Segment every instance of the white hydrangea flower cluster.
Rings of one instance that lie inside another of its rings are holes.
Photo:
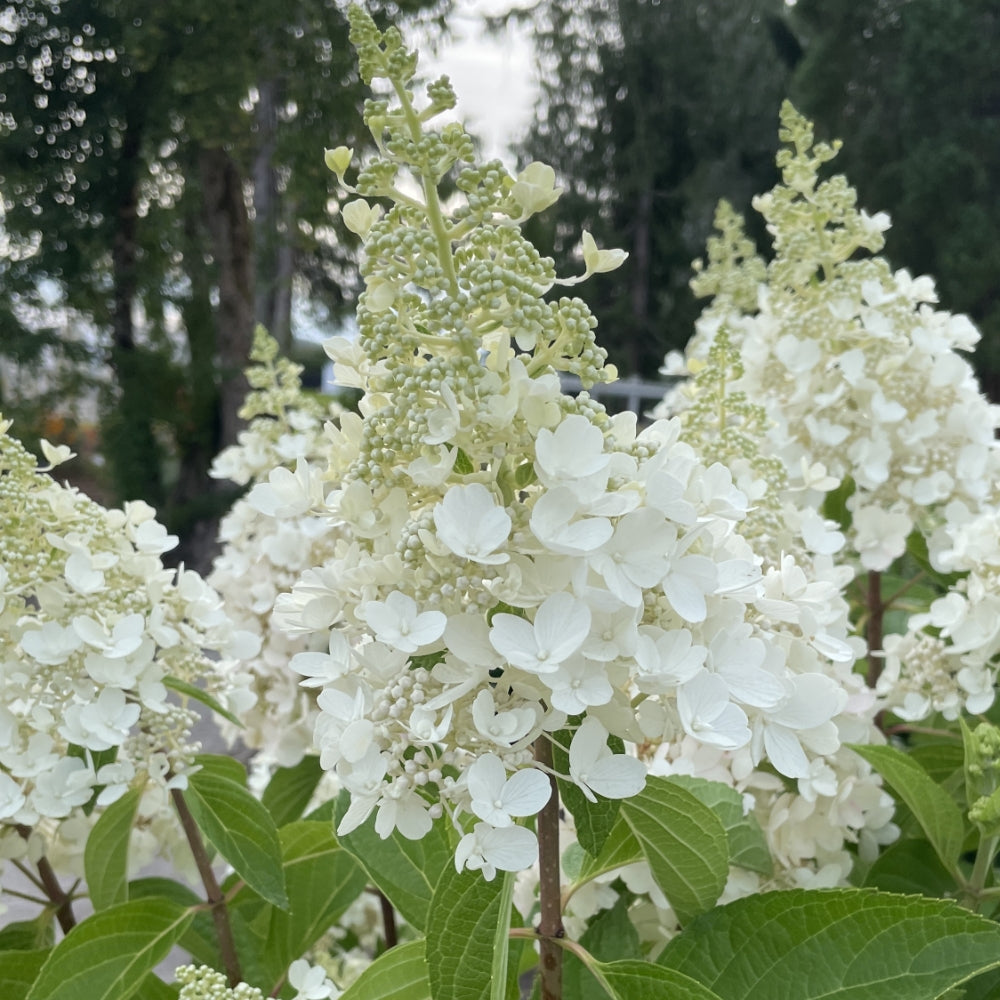
[[[873,217],[855,208],[856,194],[841,175],[820,182],[819,168],[836,155],[838,145],[814,144],[812,126],[786,103],[782,111],[782,138],[789,146],[778,155],[784,181],[754,202],[773,238],[775,257],[766,267],[753,252],[730,209],[720,210],[721,237],[710,245],[709,262],[692,284],[698,294],[716,296],[687,352],[696,359],[704,356],[716,331],[724,328],[739,346],[744,373],[739,385],[749,398],[763,401],[773,425],[770,434],[773,454],[783,460],[793,486],[808,486],[808,472],[819,462],[833,477],[852,481],[850,546],[866,570],[883,571],[904,552],[907,537],[915,527],[929,533],[931,512],[957,500],[974,510],[993,497],[1000,467],[1000,456],[995,439],[999,411],[982,398],[968,362],[956,351],[971,350],[979,336],[967,317],[933,309],[936,297],[932,279],[892,271],[883,257],[859,257],[858,250],[881,251],[890,220],[882,213]]]
[[[877,687],[888,708],[905,721],[920,721],[936,711],[952,721],[962,712],[974,715],[987,711],[995,701],[1000,649],[1000,510],[990,507],[974,513],[961,504],[954,504],[945,510],[945,521],[929,540],[930,564],[941,573],[960,574],[945,594],[932,603],[927,613],[911,616],[905,635],[890,635],[885,638],[886,661]]]
[[[277,508],[266,488],[236,501],[219,526],[222,549],[207,580],[221,595],[234,625],[260,638],[259,653],[244,660],[243,667],[251,676],[256,703],[241,716],[242,729],[222,722],[223,734],[256,750],[255,767],[294,766],[311,747],[316,711],[314,695],[298,686],[296,676],[287,669],[290,658],[310,649],[306,637],[290,637],[269,624],[277,594],[288,591],[302,572],[332,556],[335,531],[329,523],[305,513],[274,518]],[[278,357],[277,343],[260,327],[256,333],[247,376],[252,388],[240,413],[249,426],[239,434],[238,444],[225,449],[214,461],[211,474],[243,485],[268,483],[268,476],[293,475],[300,464],[310,467],[310,474],[321,477],[326,472],[328,443],[324,433],[325,422],[339,418],[344,410],[335,401],[322,402],[301,389],[300,367]]]
[[[343,209],[366,247],[359,344],[330,343],[339,375],[365,388],[360,417],[330,430],[332,464],[348,470],[339,487],[324,497],[323,478],[307,466],[277,472],[254,491],[280,519],[315,509],[339,528],[334,558],[310,571],[276,605],[276,617],[294,634],[319,638],[327,653],[298,654],[291,662],[320,693],[315,737],[324,767],[334,770],[352,799],[338,830],[346,834],[374,814],[377,833],[419,838],[445,813],[463,832],[455,863],[485,873],[528,868],[538,856],[535,834],[517,821],[538,812],[551,793],[550,775],[531,750],[539,735],[569,728],[566,775],[588,798],[632,796],[645,783],[645,764],[608,744],[609,735],[638,744],[695,744],[745,753],[751,768],[766,758],[789,779],[808,778],[813,757],[835,755],[841,743],[837,721],[852,698],[843,680],[853,652],[810,611],[810,592],[780,583],[775,599],[797,630],[788,630],[755,606],[766,598],[758,558],[738,530],[749,503],[723,464],[705,465],[681,436],[680,421],[660,422],[639,434],[629,416],[611,418],[584,393],[575,400],[561,395],[557,372],[572,371],[587,385],[615,376],[594,342],[594,320],[580,300],[542,298],[558,281],[553,268],[520,233],[519,223],[557,198],[553,171],[536,163],[513,179],[498,162],[472,166],[472,142],[458,124],[424,132],[424,124],[455,101],[446,79],[428,86],[429,106],[418,110],[408,89],[417,62],[393,30],[382,36],[367,16],[354,9],[350,19],[364,77],[387,77],[399,103],[369,100],[365,114],[381,154],[346,184],[351,151],[330,150],[326,161],[358,199]],[[625,256],[583,240],[585,275],[615,268]],[[436,186],[456,162],[463,205],[446,216]],[[416,178],[416,187],[395,183],[401,170]],[[362,199],[389,199],[387,211]]]
[[[177,1000],[264,1000],[264,996],[259,988],[242,983],[230,988],[225,974],[206,966],[182,965],[175,970],[175,981],[181,987]]]
[[[206,966],[182,965],[175,970],[175,981],[181,988],[177,1000],[264,1000],[264,996],[260,989],[245,983],[240,983],[233,987],[229,986],[225,974]],[[299,959],[292,962],[289,968],[287,978],[288,985],[296,990],[289,1000],[335,1000],[342,992],[331,982],[323,968],[318,965],[311,965],[306,959]]]
[[[856,658],[864,654],[865,643],[853,633],[845,590],[855,576],[851,567],[835,559],[845,545],[844,535],[818,512],[824,492],[838,484],[819,464],[802,472],[803,488],[791,489],[784,461],[769,452],[767,412],[763,404],[746,396],[741,357],[724,324],[720,324],[685,389],[680,413],[685,437],[700,453],[725,464],[754,504],[740,528],[762,558],[763,594],[754,604],[764,623],[780,623],[785,644],[792,635],[799,644],[808,636],[828,656],[828,672],[850,696],[837,722],[842,741],[853,743],[882,742],[873,720],[877,707],[874,694],[853,669]],[[683,774],[721,781],[741,791],[767,836],[776,868],[768,881],[741,871],[731,885],[732,894],[791,885],[844,883],[854,860],[846,845],[857,844],[864,855],[873,856],[877,844],[893,840],[897,832],[890,822],[894,804],[869,764],[845,750],[810,757],[808,772],[792,787],[768,770],[757,769],[745,751],[726,751],[685,742],[651,747],[651,772],[663,774]],[[722,283],[727,300],[754,301],[756,294],[742,270],[733,270]],[[723,239],[744,258],[749,249],[729,220]],[[666,400],[661,409],[669,413],[672,401]],[[798,658],[793,646],[788,659]]]
[[[71,823],[85,805],[104,806],[138,783],[150,791],[144,813],[165,804],[164,789],[184,786],[185,771],[198,748],[191,742],[191,727],[197,716],[186,704],[195,684],[204,685],[205,693],[230,711],[240,711],[252,701],[235,661],[256,651],[256,637],[233,629],[218,595],[194,572],[165,570],[159,557],[177,543],[156,520],[152,508],[141,502],[128,503],[123,510],[108,510],[68,486],[57,484],[9,432],[9,422],[0,421],[0,501],[5,515],[0,572],[0,819],[11,828],[43,827],[55,838],[57,825]],[[58,462],[70,457],[47,446],[47,457]],[[68,838],[82,846],[83,835]]]

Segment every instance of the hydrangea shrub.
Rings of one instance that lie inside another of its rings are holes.
[[[785,183],[761,201],[778,239],[776,265],[763,265],[729,215],[701,278],[716,295],[690,351],[698,371],[677,414],[645,428],[559,389],[562,371],[589,385],[612,378],[586,306],[560,290],[626,263],[581,233],[581,275],[560,278],[524,237],[521,224],[559,199],[554,170],[535,162],[513,177],[498,162],[479,163],[462,125],[437,121],[455,102],[446,78],[416,94],[417,55],[354,8],[351,35],[375,96],[365,108],[377,152],[359,167],[344,146],[325,155],[349,196],[341,211],[365,243],[359,341],[328,344],[340,381],[364,390],[359,415],[326,409],[299,391],[294,371],[258,336],[246,434],[215,468],[252,488],[224,524],[226,548],[212,575],[227,601],[194,575],[165,573],[157,556],[169,542],[144,504],[108,513],[40,474],[11,438],[1,438],[0,496],[10,497],[0,615],[8,756],[0,758],[11,837],[29,849],[12,860],[39,890],[40,918],[0,932],[0,982],[17,1000],[331,998],[517,998],[525,974],[542,997],[818,998],[865,991],[912,999],[941,996],[963,983],[981,997],[996,987],[1000,931],[984,914],[995,907],[1000,730],[986,722],[954,729],[904,726],[922,712],[891,659],[874,690],[856,668],[882,646],[852,630],[876,606],[851,594],[857,566],[880,578],[862,528],[880,504],[905,520],[928,611],[902,620],[973,674],[947,715],[989,705],[992,485],[975,482],[966,464],[993,451],[977,428],[962,437],[960,414],[985,414],[940,343],[970,340],[966,326],[925,311],[926,287],[855,259],[860,245],[876,249],[885,220],[855,212],[847,182],[816,179],[830,148],[814,147],[806,125],[786,109]],[[843,401],[850,463],[797,437],[795,387],[808,375]],[[129,875],[142,833],[151,834],[146,798],[159,803],[201,886]],[[186,699],[200,699],[260,753],[253,782],[236,760],[193,752]],[[95,914],[85,919],[45,853],[76,821],[85,829],[82,868]],[[895,376],[912,389],[927,374],[933,421],[897,410]],[[167,985],[155,971],[174,945],[192,957]],[[25,773],[33,740],[49,754],[50,773]],[[892,449],[913,437],[924,462],[907,464]],[[873,472],[883,454],[900,496]],[[909,812],[897,828],[887,788]],[[841,322],[841,340],[806,341]],[[57,797],[49,774],[71,778]]]

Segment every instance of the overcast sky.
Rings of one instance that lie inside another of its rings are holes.
[[[510,0],[458,0],[449,21],[453,36],[441,44],[436,55],[421,46],[421,64],[430,75],[448,74],[458,96],[458,116],[464,120],[469,131],[483,141],[485,155],[502,159],[510,169],[515,165],[505,146],[524,131],[530,118],[536,87],[532,46],[527,33],[522,29],[508,28],[506,36],[491,37],[482,30],[479,11],[499,12],[511,6]]]

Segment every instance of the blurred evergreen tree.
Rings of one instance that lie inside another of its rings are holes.
[[[90,331],[89,350],[103,355],[113,371],[102,428],[102,447],[117,500],[140,497],[160,507],[168,526],[186,538],[179,555],[189,563],[205,564],[216,515],[232,499],[205,475],[213,454],[236,438],[245,383],[242,375],[255,322],[264,322],[289,347],[292,280],[300,280],[310,296],[334,311],[357,293],[352,238],[340,224],[335,180],[323,164],[323,145],[359,144],[364,133],[360,113],[363,97],[341,7],[333,0],[229,0],[219,4],[187,0],[23,0],[0,10],[0,191],[8,252],[0,257],[0,279],[7,293],[0,311],[0,355],[26,362],[46,363],[55,350],[85,362],[89,343],[68,344],[62,330],[37,321],[55,294],[62,317],[73,316]],[[385,17],[443,11],[444,0],[386,4]]]
[[[860,204],[870,211],[887,210],[894,225],[887,235],[886,254],[895,266],[935,277],[943,307],[968,314],[979,327],[983,338],[973,357],[985,390],[992,400],[1000,402],[1000,199],[996,195],[1000,169],[1000,75],[997,61],[1000,48],[1000,8],[994,0],[879,0],[863,4],[844,0],[799,0],[793,11],[794,25],[806,52],[792,82],[791,97],[815,122],[824,138],[842,138],[845,146],[835,165],[858,188]]]
[[[544,0],[526,14],[534,27],[541,74],[541,94],[535,122],[518,151],[522,160],[537,159],[553,165],[565,190],[557,208],[536,218],[533,236],[556,260],[562,274],[579,269],[572,259],[583,228],[591,231],[599,246],[628,249],[631,259],[613,276],[588,282],[580,292],[601,320],[600,341],[623,374],[655,375],[667,349],[682,348],[690,337],[699,308],[688,288],[692,260],[702,253],[717,201],[724,196],[739,209],[747,209],[752,195],[774,184],[778,109],[800,49],[787,28],[784,0],[702,0],[696,4],[669,0],[592,0],[580,5]]]

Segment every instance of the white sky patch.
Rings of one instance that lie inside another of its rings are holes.
[[[453,36],[441,42],[438,53],[433,53],[425,46],[421,46],[421,69],[432,78],[444,73],[449,76],[458,97],[457,111],[471,134],[481,140],[486,158],[500,158],[512,171],[518,166],[506,147],[525,131],[530,120],[538,84],[530,33],[520,25],[509,25],[504,33],[492,36],[483,29],[481,14],[500,14],[512,5],[508,0],[460,0],[450,20]]]

